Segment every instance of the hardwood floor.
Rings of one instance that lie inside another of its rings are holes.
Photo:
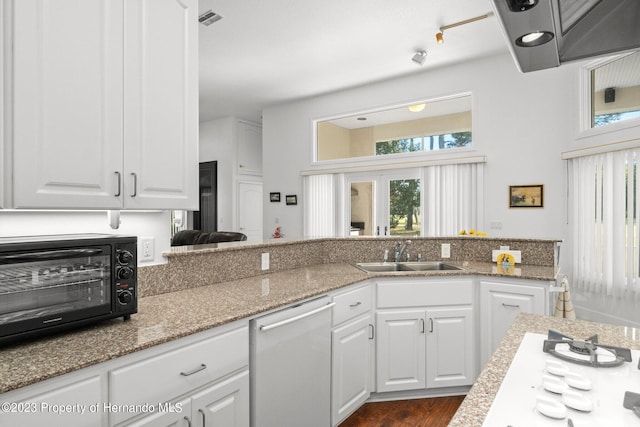
[[[465,397],[463,396],[418,399],[398,401],[367,403],[360,408],[342,423],[338,427],[446,427]]]

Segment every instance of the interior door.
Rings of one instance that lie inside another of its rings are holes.
[[[249,181],[238,181],[238,195],[237,218],[238,230],[246,235],[248,240],[261,240],[263,236],[263,207],[262,202],[263,186],[261,182]]]
[[[372,236],[382,235],[417,236],[421,235],[422,220],[421,216],[422,206],[422,187],[419,171],[417,169],[398,172],[393,172],[373,174],[350,174],[345,181],[347,186],[345,193],[348,197],[345,204],[347,219],[345,223],[350,227],[345,234],[353,236],[359,235]]]

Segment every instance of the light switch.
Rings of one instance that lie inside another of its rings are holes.
[[[262,253],[261,258],[261,268],[264,272],[264,270],[269,270],[270,266],[270,262],[269,253]]]

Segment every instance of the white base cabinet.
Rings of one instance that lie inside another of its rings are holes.
[[[460,307],[444,307],[428,308],[426,312],[427,323],[426,344],[427,351],[426,356],[427,360],[426,383],[427,388],[432,388],[471,385],[476,379],[476,359],[473,309],[470,305]]]
[[[166,404],[168,409],[127,425],[133,427],[170,427],[174,426],[195,427],[244,427],[249,426],[249,376],[249,372],[246,370],[195,394],[189,398]]]
[[[333,354],[332,359],[332,425],[337,425],[349,415],[359,408],[370,396],[372,389],[373,377],[372,372],[374,348],[372,316],[367,315],[336,329],[332,333]]]
[[[480,335],[481,349],[481,368],[485,365],[493,353],[519,313],[548,314],[548,292],[545,288],[550,286],[548,282],[512,279],[506,280],[480,280],[480,323],[481,331]]]
[[[249,401],[249,342],[248,321],[239,321],[121,357],[36,384],[2,394],[2,402],[10,402],[10,406],[0,408],[0,426],[40,427],[45,425],[91,427],[152,426],[233,427],[249,427],[250,410]],[[66,411],[58,413],[62,407]]]
[[[475,328],[473,305],[473,281],[469,279],[441,279],[408,278],[381,281],[377,283],[377,305],[376,318],[377,334],[376,357],[376,392],[387,392],[471,385],[477,376]]]
[[[102,403],[104,399],[102,391],[105,383],[99,374],[95,373],[69,381],[66,377],[57,379],[45,387],[35,387],[26,394],[20,390],[2,395],[2,402],[8,402],[0,410],[0,426],[10,426],[31,427],[53,425],[69,427],[102,426]],[[59,412],[62,408],[65,412]]]
[[[332,347],[331,412],[331,425],[336,426],[368,400],[374,388],[375,331],[373,321],[373,294],[372,285],[368,282],[363,286],[359,286],[333,295],[332,300],[335,304],[333,312]]]
[[[377,337],[376,364],[377,392],[387,392],[425,388],[426,384],[425,376],[426,362],[426,337],[424,331],[425,309],[408,310],[377,311],[376,315]]]

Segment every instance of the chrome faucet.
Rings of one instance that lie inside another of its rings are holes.
[[[400,261],[403,254],[406,250],[408,246],[412,244],[411,240],[408,240],[403,243],[397,242],[394,247],[394,260],[396,263]]]

